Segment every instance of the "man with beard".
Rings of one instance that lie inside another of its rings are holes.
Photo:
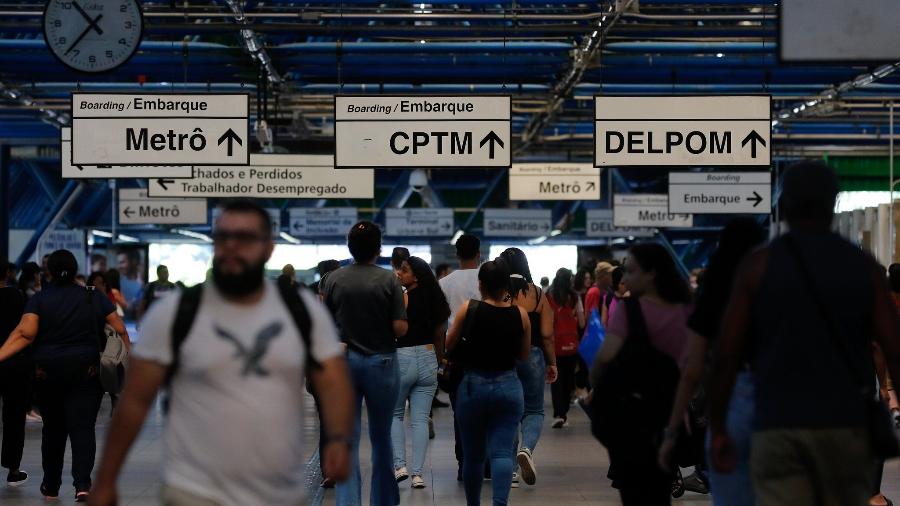
[[[264,209],[249,201],[234,201],[224,204],[213,233],[214,247],[212,282],[202,285],[195,316],[182,343],[176,347],[178,326],[190,289],[157,302],[145,317],[142,338],[131,359],[129,378],[112,422],[91,503],[104,506],[117,503],[116,481],[127,455],[160,388],[169,383],[170,405],[164,436],[162,504],[177,506],[199,504],[240,505],[260,504],[303,505],[305,486],[303,454],[301,443],[303,380],[307,352],[312,356],[311,382],[320,397],[328,435],[323,457],[328,475],[342,481],[349,470],[349,443],[352,432],[352,389],[342,349],[329,313],[313,295],[302,293],[298,301],[308,314],[308,337],[301,336],[297,304],[289,310],[290,299],[280,293],[275,284],[264,279],[264,268],[274,249],[269,215]],[[258,417],[261,412],[268,413],[264,421]]]

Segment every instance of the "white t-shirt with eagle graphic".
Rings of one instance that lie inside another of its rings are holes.
[[[179,369],[172,382],[169,414],[164,434],[163,477],[165,484],[225,505],[277,504],[282,505],[301,504],[305,493],[305,463],[302,442],[305,350],[298,330],[274,283],[266,280],[264,296],[259,303],[249,306],[234,304],[224,299],[211,282],[206,284],[194,323],[180,351]],[[168,366],[172,361],[172,326],[180,299],[180,295],[162,299],[152,306],[144,320],[140,338],[135,347],[134,356]],[[312,294],[300,293],[310,317],[312,355],[320,363],[343,353],[332,319],[326,308]]]

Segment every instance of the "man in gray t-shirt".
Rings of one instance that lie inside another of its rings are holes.
[[[320,290],[324,301],[336,320],[341,338],[348,346],[347,358],[356,393],[355,402],[357,416],[351,449],[351,463],[353,467],[347,482],[338,484],[336,492],[338,506],[362,504],[359,466],[360,412],[362,401],[365,397],[372,454],[372,478],[369,504],[375,505],[396,505],[400,503],[398,486],[393,473],[393,450],[391,440],[391,427],[399,386],[399,376],[395,338],[406,335],[408,327],[402,289],[393,273],[375,265],[381,251],[381,231],[374,223],[363,221],[353,226],[348,235],[348,247],[354,259],[354,264],[330,273],[323,281]]]

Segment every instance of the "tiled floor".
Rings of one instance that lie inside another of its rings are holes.
[[[607,459],[605,452],[592,438],[584,415],[576,408],[572,409],[569,427],[557,430],[551,429],[547,420],[544,433],[535,455],[538,471],[538,484],[532,487],[522,484],[521,488],[512,490],[510,503],[514,505],[601,506],[618,504],[617,496],[606,479]],[[437,438],[429,446],[426,480],[429,487],[423,490],[411,490],[408,481],[401,484],[401,505],[465,505],[462,485],[455,480],[456,464],[453,454],[452,420],[449,409],[435,410]],[[121,504],[131,506],[156,505],[159,490],[158,467],[160,455],[159,442],[163,419],[156,409],[133,450],[120,480]],[[26,450],[23,468],[31,474],[30,482],[17,489],[0,488],[0,506],[38,505],[43,503],[38,491],[40,480],[40,424],[28,424]],[[886,469],[885,491],[893,497],[900,497],[900,464],[893,462]],[[308,449],[313,451],[316,434],[315,416],[308,416],[304,432]],[[310,504],[334,504],[333,492],[324,493],[313,485]],[[673,504],[696,505],[709,505],[709,498],[689,492]],[[106,399],[98,427],[101,444],[108,425],[109,405]],[[365,441],[361,453],[364,477],[368,475],[369,445]],[[63,487],[61,504],[71,503],[71,491]],[[490,504],[490,484],[486,483],[483,492],[483,504]],[[64,483],[70,483],[68,466],[64,472]],[[260,414],[260,421],[264,422],[266,414]],[[362,493],[367,498],[367,486]]]

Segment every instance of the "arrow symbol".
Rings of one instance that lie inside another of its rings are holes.
[[[754,203],[753,207],[755,208],[756,207],[763,201],[763,197],[759,195],[756,191],[753,191],[753,197],[748,197],[746,200]]]
[[[751,157],[755,159],[757,156],[757,143],[759,143],[763,146],[768,146],[766,141],[754,128],[742,141],[741,146],[745,147],[748,142],[751,143]]]
[[[586,191],[591,191],[595,190],[596,186],[596,183],[592,181],[590,182],[588,182]]]
[[[75,166],[79,171],[83,171],[84,170],[83,166],[79,165],[75,165]]]
[[[130,219],[134,212],[130,207],[126,207],[123,211],[123,213],[126,217]]]
[[[505,145],[501,138],[492,130],[480,141],[480,147],[483,148],[487,142],[489,145],[489,156],[490,160],[495,158],[495,144],[499,144],[500,148],[505,148]]]
[[[227,141],[227,156],[232,156],[233,152],[233,143],[236,141],[238,145],[242,146],[242,140],[235,131],[230,128],[218,139],[217,143],[220,147],[223,142]]]
[[[443,224],[443,228],[446,230],[448,230],[450,229],[452,225],[450,223],[446,222]]]
[[[158,179],[156,180],[158,185],[164,189],[162,190],[168,191],[168,184],[174,184],[175,181],[171,179]]]
[[[299,231],[301,230],[301,226],[299,221],[295,222],[293,227],[295,231]]]

